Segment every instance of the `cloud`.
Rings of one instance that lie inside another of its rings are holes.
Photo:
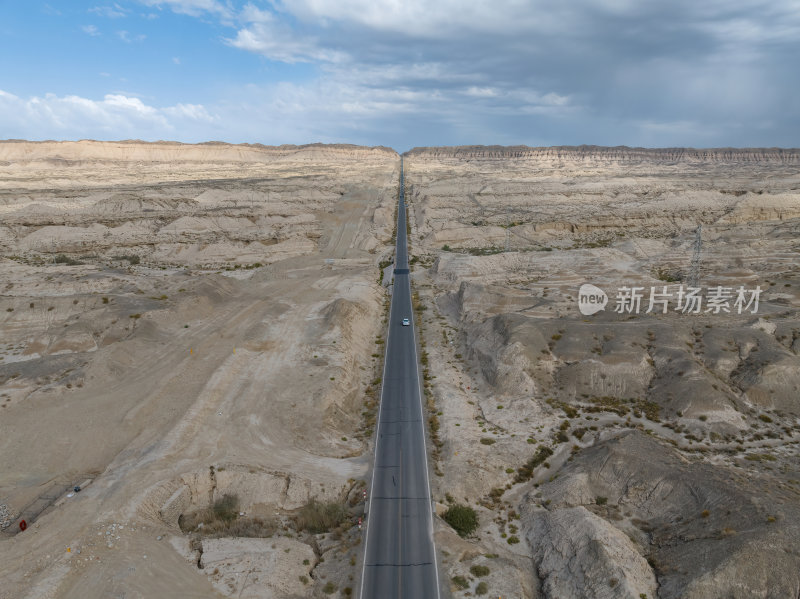
[[[234,12],[229,5],[220,2],[216,0],[140,0],[141,3],[150,7],[155,7],[160,9],[164,7],[171,9],[175,13],[193,16],[200,16],[207,13],[218,15],[225,18],[229,18],[233,16]]]
[[[115,32],[119,39],[126,43],[140,42],[147,38],[145,34],[139,34],[132,36],[128,31],[124,30],[119,30]]]
[[[137,0],[156,15],[168,10],[227,28],[221,39],[228,46],[286,66],[247,70],[248,80],[201,105],[195,97],[147,115],[134,105],[122,106],[114,99],[99,102],[103,109],[149,121],[159,116],[185,138],[212,138],[273,143],[323,140],[396,145],[479,143],[679,145],[797,145],[796,134],[800,127],[799,83],[793,58],[800,53],[800,5],[797,0],[675,0],[665,3],[631,0],[407,0],[236,0]],[[126,3],[95,7],[98,15],[126,11]],[[69,102],[44,98],[52,110]],[[129,43],[137,39],[125,30],[116,33]]]
[[[194,121],[202,121],[208,123],[212,123],[216,120],[206,109],[203,105],[195,104],[182,104],[180,103],[172,107],[163,108],[163,113],[169,116],[185,118]]]
[[[58,96],[54,94],[24,98],[0,90],[0,127],[8,137],[72,139],[88,138],[109,139],[133,138],[156,139],[173,138],[182,131],[182,135],[197,123],[210,124],[215,123],[215,118],[203,105],[182,104],[161,108],[148,105],[138,98],[119,94],[106,94],[102,100],[94,100],[74,95]]]
[[[92,25],[85,25],[80,28],[85,32],[85,33],[91,36],[99,36],[100,34],[96,26]]]
[[[120,5],[116,3],[112,6],[99,6],[89,9],[89,12],[107,18],[122,18],[127,16],[130,11],[120,6]]]
[[[315,38],[298,34],[286,25],[279,22],[268,12],[258,10],[249,6],[246,14],[250,23],[247,27],[239,30],[235,38],[226,40],[229,45],[244,50],[264,55],[273,60],[289,63],[318,61],[329,62],[340,62],[346,59],[346,55],[338,50],[323,47]]]
[[[520,136],[519,141],[629,143],[653,139],[659,131],[672,142],[741,144],[750,129],[753,142],[795,143],[783,128],[773,129],[768,140],[771,115],[780,109],[782,121],[800,125],[800,111],[794,101],[800,88],[790,57],[800,52],[800,6],[796,0],[742,0],[738,2],[678,0],[670,3],[643,3],[636,0],[476,0],[467,3],[459,0],[273,0],[268,10],[248,4],[237,14],[237,33],[227,41],[231,46],[284,63],[307,62],[319,66],[319,80],[306,85],[304,102],[322,106],[331,96],[313,98],[314,93],[330,94],[332,89],[351,99],[331,107],[330,115],[351,111],[392,118],[399,112],[411,112],[421,118],[441,118],[437,131],[448,128],[452,137],[459,126],[488,137],[496,127],[498,136]],[[693,130],[688,123],[703,123]],[[298,89],[284,89],[295,96]]]

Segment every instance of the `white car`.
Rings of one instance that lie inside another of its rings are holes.
[[[410,325],[410,321],[409,318],[404,318],[402,321],[402,325],[404,326],[408,326]]]

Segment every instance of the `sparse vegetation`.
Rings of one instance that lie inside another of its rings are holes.
[[[534,469],[545,462],[549,457],[553,455],[553,450],[545,445],[540,445],[534,455],[528,461],[525,465],[519,468],[515,482],[521,483],[530,480],[533,476]]]
[[[299,530],[305,530],[313,534],[317,534],[326,533],[342,524],[347,519],[347,514],[343,504],[335,502],[323,503],[313,498],[303,506],[295,517],[295,524]]]
[[[74,259],[63,254],[58,254],[54,259],[54,263],[58,264],[73,265],[80,265],[85,264],[77,259]]]
[[[777,461],[774,455],[763,453],[753,453],[745,456],[745,459],[749,461],[761,462],[766,461]]]
[[[225,494],[207,508],[181,515],[179,519],[179,526],[183,532],[209,538],[230,537],[244,537],[263,538],[270,537],[276,532],[276,523],[258,517],[252,518],[239,516],[239,498],[233,494]]]
[[[113,260],[120,261],[128,261],[132,265],[138,265],[140,262],[140,257],[135,254],[127,254],[125,255],[117,255],[112,257]]]
[[[323,589],[322,587],[322,592],[326,594],[332,594],[336,592],[338,588],[333,582],[329,581],[324,585]]]
[[[666,282],[676,282],[680,280],[678,277],[669,272],[663,268],[658,268],[655,273],[655,276],[658,280]]]

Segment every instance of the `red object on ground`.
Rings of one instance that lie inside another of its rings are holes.
[[[27,527],[27,524],[25,520],[24,519],[20,521],[19,526],[19,527],[21,531],[25,531]]]

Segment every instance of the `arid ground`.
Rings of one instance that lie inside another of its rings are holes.
[[[218,145],[59,143],[32,144],[0,143],[0,289],[0,456],[0,501],[8,514],[0,543],[1,597],[306,597],[329,582],[343,589],[354,584],[360,535],[353,524],[370,461],[369,407],[374,408],[373,378],[380,365],[380,344],[387,293],[379,281],[379,262],[390,254],[400,161],[393,150],[335,146],[273,148]],[[208,508],[228,494],[239,500],[235,512],[244,537],[232,540],[194,528],[183,533],[178,520]],[[333,516],[338,528],[330,534],[311,534],[294,520],[311,499],[353,511]],[[12,536],[22,516],[32,523],[27,532]]]
[[[345,597],[356,594],[363,543],[357,524],[372,457],[373,426],[380,382],[392,243],[401,156],[386,147],[81,142],[0,143],[0,598]],[[800,595],[800,152],[788,150],[639,150],[627,148],[462,148],[417,148],[404,155],[413,277],[431,452],[431,483],[439,515],[458,503],[477,512],[478,530],[462,539],[442,518],[435,523],[440,575],[454,596],[558,598],[786,598]],[[647,309],[650,287],[674,293],[681,287],[762,289],[757,310],[691,313]],[[590,316],[578,311],[578,288],[589,282],[610,296],[605,310]],[[614,311],[618,288],[643,287],[641,311]]]
[[[427,388],[438,450],[434,492],[441,503],[466,502],[477,508],[481,525],[475,537],[464,542],[443,526],[437,538],[447,554],[443,568],[457,597],[475,593],[479,581],[486,582],[490,597],[629,597],[698,598],[793,597],[800,593],[800,468],[798,464],[800,418],[800,153],[796,151],[726,150],[704,151],[582,147],[543,149],[468,147],[412,149],[405,160],[415,271],[427,357]],[[718,286],[763,290],[757,312],[737,310],[693,313],[676,312],[676,297],[664,315],[659,307],[647,314],[650,287],[671,292],[693,283],[707,291]],[[585,317],[578,309],[578,288],[588,282],[609,294],[607,310]],[[614,312],[617,290],[625,286],[646,289],[640,312]],[[474,575],[473,566],[488,566],[488,575]]]

